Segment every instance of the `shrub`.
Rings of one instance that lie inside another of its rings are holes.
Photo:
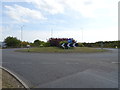
[[[48,42],[46,42],[42,44],[44,47],[50,47],[50,43]]]
[[[84,47],[85,46],[81,43],[78,43],[79,48],[80,47]]]

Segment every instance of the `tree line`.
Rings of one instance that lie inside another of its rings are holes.
[[[50,46],[49,42],[45,42],[37,39],[38,40],[34,40],[33,44],[32,42],[22,41],[16,38],[17,37],[12,37],[10,36],[4,39],[4,43],[6,43],[6,45],[9,49],[9,47],[12,48],[18,48],[23,47],[23,48],[27,46],[28,45],[30,45],[32,47],[49,47]]]
[[[119,40],[117,41],[100,41],[93,43],[84,43],[86,42],[82,43],[85,47],[94,47],[98,48],[96,47],[100,48],[98,47],[109,48],[120,48],[120,41]]]
[[[6,43],[6,45],[9,49],[10,46],[10,48],[14,48],[27,47],[25,46],[30,45],[32,47],[48,47],[53,46],[54,43],[56,46],[56,43],[54,39],[52,40],[50,39],[46,42],[39,40],[40,39],[34,40],[33,44],[32,42],[20,41],[22,40],[20,40],[15,37],[12,37],[10,36],[4,39],[4,43]],[[80,47],[90,47],[101,48],[99,47],[106,48],[117,48],[115,47],[120,48],[120,41],[100,41],[98,42],[93,43],[89,43],[83,42],[85,43],[78,43]],[[61,43],[65,41],[61,41],[62,42],[58,42]],[[61,40],[57,40],[59,41]]]

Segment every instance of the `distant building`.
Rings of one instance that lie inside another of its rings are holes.
[[[68,43],[72,43],[77,42],[72,38],[51,38],[47,41],[50,42],[50,46],[59,46],[59,43],[62,41],[67,41]]]

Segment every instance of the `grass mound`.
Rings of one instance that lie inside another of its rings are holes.
[[[104,49],[99,49],[84,47],[78,47],[71,49],[63,49],[55,47],[42,47],[40,48],[31,48],[30,47],[29,52],[33,52],[44,53],[90,53],[103,52],[108,51]],[[28,49],[24,49],[20,50],[16,50],[18,51],[23,52],[28,52]]]

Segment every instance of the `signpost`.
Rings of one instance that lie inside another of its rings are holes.
[[[29,48],[30,50],[30,45],[27,45],[28,51],[29,53],[30,51]]]
[[[101,42],[101,49],[103,49],[103,42]]]

